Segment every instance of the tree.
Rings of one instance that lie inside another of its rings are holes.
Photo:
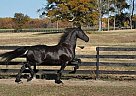
[[[127,19],[128,21],[128,15],[126,11],[124,10],[129,9],[130,5],[125,1],[127,0],[112,0],[114,1],[110,0],[112,1],[110,5],[110,9],[109,9],[111,13],[114,13],[112,14],[114,17],[114,25],[116,22],[116,26],[118,27],[122,27],[125,25],[123,24]]]
[[[133,28],[136,28],[136,14],[134,14],[133,19]]]
[[[133,20],[134,12],[135,4],[135,0],[130,0],[128,1],[131,6],[130,7],[130,26],[132,30],[133,27]]]
[[[28,18],[30,17],[21,13],[15,13],[13,20],[15,24],[15,28],[17,32],[22,30],[23,25],[27,22],[28,22],[30,18]]]
[[[43,11],[42,9],[43,12],[42,15],[46,15],[48,18],[49,16],[52,21],[63,20],[65,20],[74,22],[78,22],[82,24],[89,25],[89,26],[94,24],[94,21],[98,19],[98,13],[96,9],[97,9],[97,1],[95,0],[47,0],[48,2],[48,3],[44,9],[43,7]],[[39,11],[41,11],[40,9]]]
[[[0,18],[0,28],[3,29],[12,29],[14,25],[12,18]]]
[[[99,18],[98,22],[99,20],[99,26],[98,24],[99,28],[98,31],[102,31],[102,0],[98,0],[98,8],[99,14]]]

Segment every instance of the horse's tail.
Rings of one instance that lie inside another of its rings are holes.
[[[25,54],[25,52],[28,52],[26,51],[30,48],[26,46],[27,47],[22,47],[18,48],[13,51],[8,52],[1,55],[1,57],[2,61],[3,61],[7,64],[13,59],[21,56]]]

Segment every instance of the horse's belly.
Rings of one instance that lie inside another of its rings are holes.
[[[70,61],[70,57],[66,54],[60,54],[62,55],[58,54],[60,55],[47,55],[45,59],[44,58],[44,63],[51,64],[61,64],[65,62]]]
[[[57,64],[55,65],[60,64],[61,64],[63,63],[59,60],[53,60],[51,59],[49,60],[50,59],[44,61],[45,66],[47,63],[47,65],[50,64],[50,65],[53,64]]]

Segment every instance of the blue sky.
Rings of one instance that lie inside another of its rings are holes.
[[[46,4],[46,0],[1,0],[0,5],[0,18],[3,17],[14,17],[14,14],[17,13],[22,13],[31,17],[32,18],[39,18],[40,13],[35,12],[40,8],[41,8]],[[136,9],[135,12],[136,14]]]
[[[40,8],[41,8],[46,4],[46,0],[1,0],[0,5],[0,17],[3,17],[1,18],[6,17],[14,17],[14,14],[17,13],[22,13],[31,17],[32,18],[39,18],[39,13],[35,12]]]

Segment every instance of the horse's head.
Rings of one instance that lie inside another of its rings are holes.
[[[76,36],[82,40],[86,42],[90,41],[89,40],[89,38],[85,33],[80,27],[76,28],[75,27]]]
[[[75,44],[77,39],[78,38],[86,42],[90,41],[89,40],[89,38],[80,27],[76,27],[72,28],[67,28],[66,27],[65,32],[61,37],[59,44],[65,43],[68,44]]]

